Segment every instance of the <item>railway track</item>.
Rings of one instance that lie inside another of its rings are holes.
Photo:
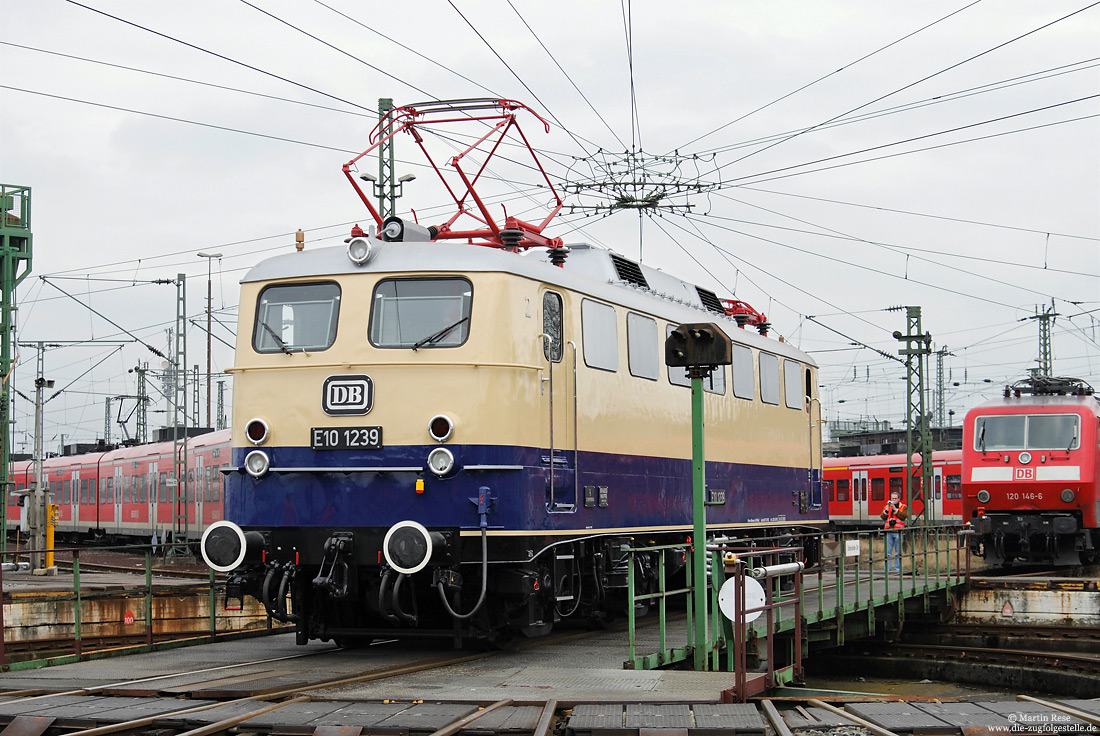
[[[1047,651],[1040,651],[1033,649],[1017,649],[936,644],[910,644],[894,643],[888,646],[894,656],[906,656],[974,662],[1033,668],[1045,668],[1049,669],[1070,668],[1083,674],[1100,675],[1100,654]]]
[[[362,674],[321,677],[296,683],[290,687],[271,689],[261,680],[256,693],[241,697],[211,698],[205,685],[224,681],[228,670],[266,665],[283,660],[331,654],[335,649],[271,659],[263,659],[209,668],[200,672],[184,671],[72,690],[48,692],[26,690],[3,692],[5,707],[24,704],[39,704],[48,709],[51,699],[70,704],[73,697],[89,697],[132,692],[141,688],[157,690],[157,680],[166,683],[183,678],[188,680],[185,693],[177,686],[169,691],[188,699],[197,691],[204,702],[190,705],[181,699],[179,706],[153,715],[68,733],[67,736],[103,736],[147,727],[166,719],[192,715],[219,708],[233,709],[234,715],[196,731],[186,731],[192,736],[210,736],[229,732],[240,723],[291,705],[306,703],[315,700],[311,693],[393,677],[434,670],[504,655],[502,650],[463,652],[429,657],[372,670]],[[510,698],[480,705],[433,732],[433,736],[450,736],[474,724],[476,720],[498,709],[513,704]],[[507,651],[527,651],[597,635],[599,631],[561,633],[523,642]],[[529,732],[532,736],[547,736],[560,718],[556,699],[544,701],[537,722]],[[398,641],[375,642],[372,646],[398,646]],[[194,674],[201,674],[202,678],[194,679]]]

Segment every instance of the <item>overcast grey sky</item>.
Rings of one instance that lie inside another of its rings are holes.
[[[20,288],[20,341],[118,338],[120,329],[61,293],[59,286],[142,340],[164,350],[175,311],[174,288],[142,282],[188,274],[188,312],[205,323],[206,265],[198,251],[224,253],[213,265],[217,319],[234,325],[240,274],[263,256],[292,248],[294,230],[306,229],[310,247],[339,244],[352,223],[369,219],[339,169],[367,145],[379,97],[398,103],[492,95],[520,100],[551,122],[549,135],[530,116],[520,120],[556,184],[592,179],[592,161],[617,161],[631,147],[647,157],[679,153],[676,163],[650,166],[711,190],[688,199],[693,209],[597,216],[567,207],[595,200],[573,194],[546,234],[594,242],[756,306],[773,321],[774,330],[818,359],[827,418],[900,420],[904,410],[903,367],[852,341],[896,354],[905,313],[882,311],[894,305],[919,305],[937,348],[947,346],[948,406],[960,414],[1037,363],[1036,305],[1055,305],[1054,372],[1100,382],[1100,97],[1100,7],[1083,0],[922,2],[746,0],[742,2],[623,3],[432,0],[408,4],[289,0],[163,2],[144,0],[0,0],[0,182],[33,187],[34,276]],[[134,393],[133,365],[161,360],[137,344],[113,353],[101,345],[50,350],[46,374],[68,389],[49,404],[47,442],[102,436],[105,396]],[[398,206],[431,224],[446,204],[418,152],[404,137],[397,142],[398,173],[416,173]],[[493,173],[516,181],[486,185],[488,196],[526,219],[546,200],[530,170],[503,167]],[[190,328],[188,363],[205,365],[205,333]],[[24,348],[16,386],[30,394],[35,354]],[[31,426],[31,404],[18,399],[16,450]],[[232,366],[232,350],[214,341],[214,371]]]

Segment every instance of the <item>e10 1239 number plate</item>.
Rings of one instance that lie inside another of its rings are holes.
[[[382,448],[382,429],[379,425],[365,427],[316,427],[311,429],[310,436],[311,448],[315,450],[356,449],[378,450]]]

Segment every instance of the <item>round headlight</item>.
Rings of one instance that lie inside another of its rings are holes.
[[[200,543],[200,549],[203,559],[209,567],[218,572],[229,572],[237,568],[245,559],[247,547],[244,532],[239,526],[232,522],[225,520],[221,520],[210,525],[202,535]]]
[[[1031,462],[1032,457],[1029,452],[1024,451],[1019,454],[1019,462],[1026,465]]]
[[[262,419],[257,417],[249,420],[245,427],[246,438],[255,445],[261,445],[268,439],[269,433],[269,428],[266,422]]]
[[[1072,489],[1066,488],[1061,492],[1060,496],[1062,501],[1066,503],[1072,503],[1075,498],[1075,493]]]
[[[433,537],[424,526],[415,521],[407,520],[394,525],[386,533],[383,543],[383,553],[388,564],[399,573],[410,574],[418,572],[427,565],[432,555],[433,547]]]
[[[348,256],[351,261],[358,265],[364,264],[371,257],[372,247],[369,239],[365,237],[354,237],[348,242],[347,251]]]
[[[267,455],[263,451],[257,450],[253,450],[246,456],[244,464],[246,472],[254,478],[259,478],[266,474],[269,468],[270,461]]]
[[[453,469],[455,462],[453,455],[448,449],[441,447],[437,447],[430,452],[427,458],[428,469],[434,474],[441,477],[446,475]]]
[[[988,503],[991,497],[989,492],[983,489],[978,491],[977,498],[980,503]]]
[[[430,421],[428,429],[431,437],[440,443],[445,442],[453,436],[454,428],[454,423],[448,416],[440,414],[433,417]]]

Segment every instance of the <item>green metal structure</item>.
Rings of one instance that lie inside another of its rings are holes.
[[[379,212],[383,220],[396,214],[396,202],[397,194],[395,184],[395,154],[392,138],[387,140],[378,148],[379,162],[379,169],[377,186]],[[384,133],[388,133],[393,121],[390,114],[394,107],[392,98],[379,98],[378,107],[380,130]]]
[[[913,517],[925,524],[932,523],[932,505],[926,497],[932,488],[933,470],[925,378],[927,374],[927,358],[931,353],[931,334],[921,331],[921,307],[909,305],[906,309],[907,317],[907,333],[895,331],[893,337],[904,343],[904,347],[897,352],[905,358],[907,389],[907,413],[906,428],[907,462],[906,476],[908,487],[907,498]],[[921,454],[919,487],[913,488],[913,459],[916,452]],[[914,501],[921,501],[919,510],[914,506]]]
[[[0,184],[0,293],[0,376],[2,380],[0,391],[0,485],[6,500],[0,506],[0,528],[7,528],[7,496],[11,485],[10,467],[12,418],[11,413],[11,378],[14,366],[13,352],[16,303],[15,298],[16,287],[30,274],[33,254],[31,224],[31,191],[30,187]],[[6,549],[6,535],[0,534],[0,550]]]
[[[169,555],[188,555],[189,520],[187,510],[187,480],[188,472],[187,443],[187,379],[185,330],[186,326],[186,274],[178,273],[176,281],[177,294],[176,298],[177,310],[171,369],[173,376],[173,387],[171,405],[173,435],[174,479],[170,478],[170,484],[174,480],[174,487],[170,488],[170,498],[173,505],[173,540],[166,548]]]
[[[1051,326],[1057,316],[1052,300],[1050,307],[1043,307],[1041,313],[1036,306],[1036,315],[1024,319],[1037,320],[1039,324],[1039,346],[1038,367],[1031,371],[1033,376],[1053,376],[1053,365],[1051,335]]]

